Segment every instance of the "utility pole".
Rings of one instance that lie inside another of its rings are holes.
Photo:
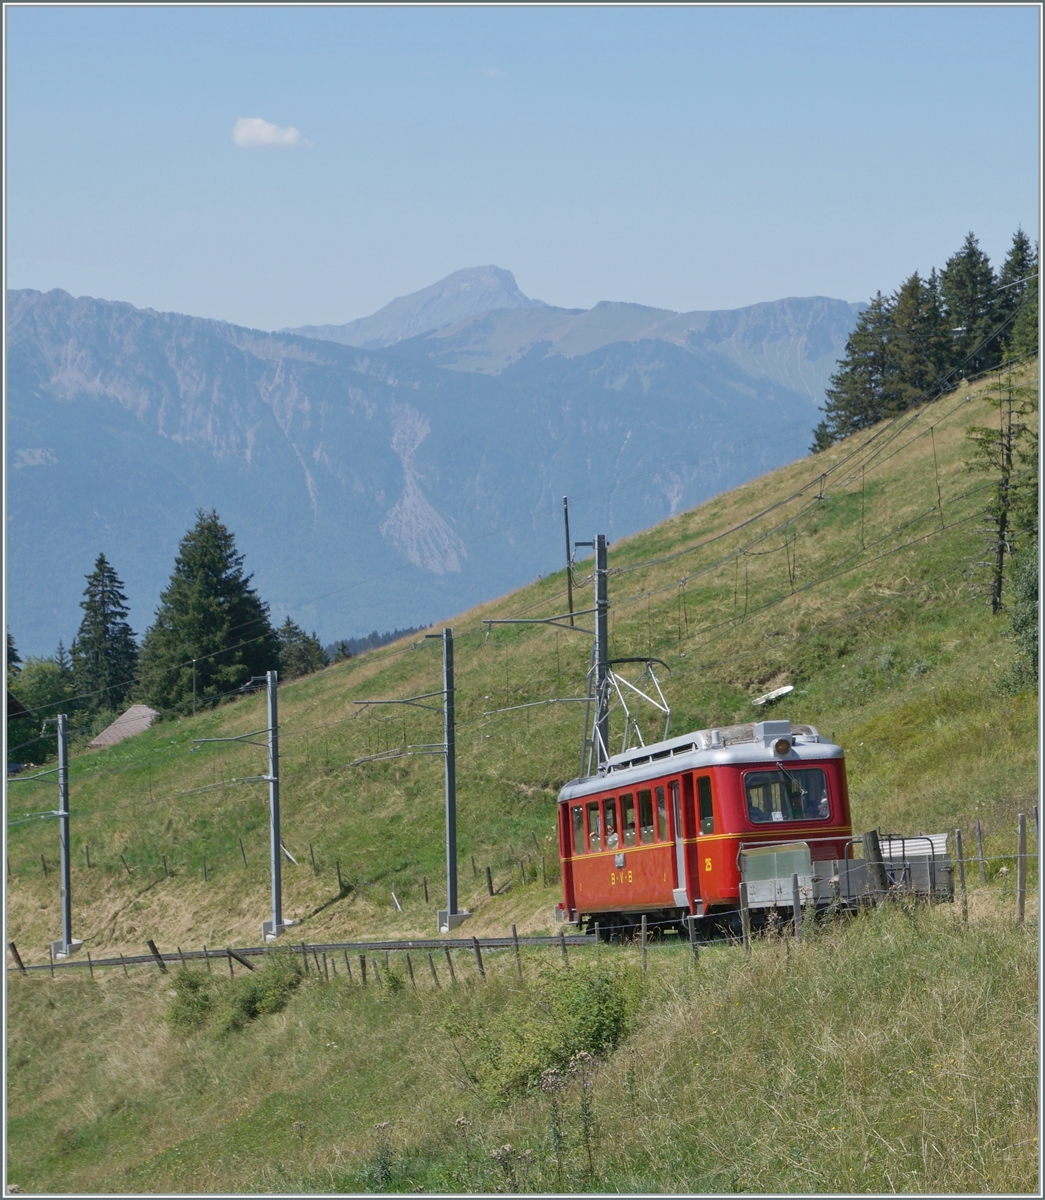
[[[598,770],[604,769],[609,757],[609,696],[608,591],[607,544],[605,534],[598,534],[595,539],[595,572],[596,623],[595,630],[596,704],[594,725],[596,744],[596,762]]]
[[[67,715],[61,714],[56,719],[58,738],[58,776],[59,800],[60,858],[61,879],[60,890],[62,913],[62,940],[51,943],[54,958],[65,957],[81,947],[83,941],[74,941],[72,935],[71,902],[71,859],[70,850],[68,740]]]
[[[565,528],[566,554],[567,577],[568,611],[571,627],[574,627],[573,606],[572,550],[570,539],[568,505],[568,498],[563,496],[563,505]]]
[[[277,705],[278,672],[269,670],[266,674],[268,725],[268,776],[270,803],[270,852],[271,874],[272,920],[263,922],[263,940],[275,940],[286,928],[282,916],[281,887],[281,858],[282,848],[280,827],[279,794],[278,712]]]
[[[471,914],[458,912],[458,891],[456,813],[456,771],[453,627],[445,627],[442,633],[444,689],[445,814],[446,857],[447,875],[447,909],[437,913],[437,922],[440,932],[448,932],[462,923]]]

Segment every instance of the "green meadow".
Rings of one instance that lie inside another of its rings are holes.
[[[983,564],[987,477],[968,468],[967,427],[987,421],[989,377],[610,547],[611,657],[655,657],[674,732],[753,719],[752,698],[786,683],[794,688],[771,715],[813,724],[846,748],[854,828],[911,834],[962,828],[970,855],[976,819],[985,833],[986,882],[969,863],[969,924],[954,905],[893,904],[813,928],[800,945],[786,931],[757,940],[750,958],[726,941],[702,946],[698,964],[670,937],[652,947],[644,974],[636,946],[524,951],[521,978],[511,954],[488,954],[486,981],[461,954],[456,979],[395,954],[364,991],[357,975],[303,976],[293,955],[276,954],[254,975],[144,968],[8,975],[8,1179],[27,1191],[1037,1191],[1037,857],[1032,858],[1026,925],[1014,925],[1016,817],[1038,803],[1038,692],[1014,687],[1007,615],[991,615]],[[164,951],[258,944],[269,911],[267,791],[263,748],[233,739],[265,727],[264,696],[250,696],[171,721],[102,752],[76,747],[71,762],[73,933],[95,957],[143,953],[149,937]],[[427,708],[361,706],[357,701],[432,693],[441,687],[440,642],[414,639],[372,652],[279,687],[281,765],[285,911],[299,943],[436,934],[435,909],[445,906],[442,759],[429,753],[358,764],[363,757],[441,742],[441,715]],[[484,621],[564,614],[567,578],[562,570],[480,608],[436,623],[455,628],[460,901],[473,914],[462,934],[549,933],[559,889],[554,797],[580,769],[582,721],[583,697],[592,641],[586,633],[545,625],[484,625]],[[16,818],[56,808],[53,776],[9,789],[7,928],[25,963],[42,964],[60,929],[57,828],[52,820]],[[591,608],[591,559],[576,564],[575,607]],[[645,741],[663,736],[663,717],[638,711]]]

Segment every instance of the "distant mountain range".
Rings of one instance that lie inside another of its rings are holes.
[[[623,537],[805,453],[826,382],[862,306],[824,298],[789,299],[732,311],[683,314],[609,302],[586,311],[556,308],[523,296],[510,272],[490,267],[461,271],[358,322],[271,333],[58,292],[8,292],[7,500],[8,624],[22,653],[50,653],[77,631],[84,577],[103,550],[126,583],[136,630],[145,630],[172,568],[177,544],[199,507],[216,509],[232,530],[277,621],[287,613],[326,642],[396,625],[427,624],[562,566],[561,496],[569,494],[574,537]]]

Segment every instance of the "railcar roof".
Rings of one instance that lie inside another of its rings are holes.
[[[632,749],[610,758],[606,768],[597,775],[575,779],[564,785],[559,794],[560,801],[637,783],[677,771],[698,769],[719,765],[755,764],[781,762],[794,766],[804,760],[820,760],[844,757],[842,749],[821,736],[815,727],[783,720],[751,723],[694,731],[671,739]],[[778,739],[787,737],[792,743],[790,753],[782,757],[772,749]]]

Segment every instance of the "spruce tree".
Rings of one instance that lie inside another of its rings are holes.
[[[1004,304],[1010,304],[1009,293],[1018,294],[1018,302],[1012,302],[1014,317],[1009,330],[1005,353],[1007,358],[1015,359],[1033,356],[1038,353],[1038,306],[1039,284],[1037,247],[1031,248],[1025,256],[1022,247],[1017,248],[1017,240],[1014,236],[1014,244],[1002,272],[1003,284],[1010,270],[1013,274],[1012,287],[1000,292]],[[1023,265],[1023,285],[1015,282],[1020,277],[1014,273]],[[1017,237],[1023,232],[1018,230]]]
[[[993,614],[1001,611],[1006,558],[1017,548],[1021,532],[1027,540],[1037,540],[1037,440],[1030,419],[1037,409],[1037,390],[1034,385],[1018,384],[1010,367],[999,377],[997,385],[985,394],[997,416],[997,426],[971,426],[965,431],[974,451],[967,467],[988,474],[990,481],[984,513],[987,536],[990,602]]]
[[[136,694],[157,708],[187,707],[214,699],[279,666],[279,641],[269,622],[268,608],[251,585],[252,576],[243,574],[243,556],[237,553],[233,534],[220,522],[217,512],[198,511],[196,525],[182,538],[171,579],[161,598],[154,623],[146,633],[141,650]]]
[[[940,277],[940,289],[948,325],[952,340],[949,367],[960,368],[965,376],[977,375],[998,364],[1001,358],[1001,336],[990,337],[998,322],[996,281],[987,255],[980,249],[975,235],[970,231],[961,249],[949,259]]]
[[[282,679],[291,679],[306,675],[320,669],[326,665],[326,658],[321,644],[315,633],[309,635],[288,616],[278,631],[280,646],[280,670]]]
[[[131,690],[138,663],[138,650],[133,632],[126,619],[129,613],[121,581],[103,553],[98,555],[93,572],[86,577],[87,583],[80,606],[84,611],[84,616],[71,648],[72,668],[86,708],[93,711],[120,708]]]
[[[1031,278],[1037,272],[1036,254],[1030,240],[1020,226],[1013,237],[1012,244],[998,275],[996,308],[999,323],[1007,319],[1012,322],[1023,304]],[[1003,336],[1006,343],[1011,339],[1011,324]]]
[[[15,642],[12,635],[8,629],[6,635],[7,639],[6,648],[6,666],[8,675],[17,674],[21,664],[22,660],[17,650]]]
[[[938,387],[946,370],[950,345],[940,300],[938,278],[934,269],[928,282],[923,282],[917,271],[902,285],[891,301],[890,316],[891,335],[888,346],[889,364],[883,398],[883,416],[905,411],[934,392]]]
[[[825,392],[824,418],[814,432],[813,451],[821,450],[856,431],[873,425],[885,415],[889,400],[889,390],[893,383],[889,344],[891,329],[891,302],[879,292],[860,316],[854,329],[847,341],[845,355]]]

